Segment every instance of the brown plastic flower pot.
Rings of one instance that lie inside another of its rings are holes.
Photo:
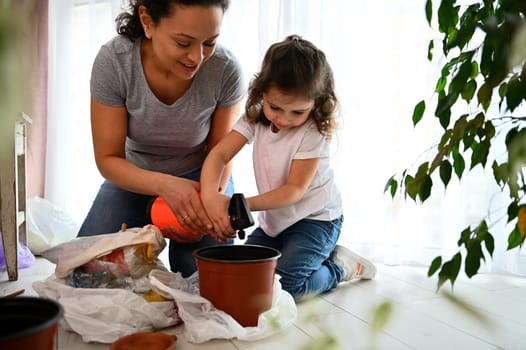
[[[177,338],[175,335],[170,335],[162,333],[152,332],[142,332],[125,336],[117,340],[110,345],[110,350],[173,350],[175,346]]]
[[[58,323],[63,314],[63,309],[61,305],[54,300],[35,297],[17,297],[15,298],[6,298],[0,299],[0,333],[0,349],[5,350],[18,350],[22,349],[41,350],[51,350],[55,348],[55,338],[58,328]]]
[[[194,252],[198,268],[200,291],[200,295],[212,302],[215,307],[229,314],[240,324],[245,327],[257,326],[258,318],[261,313],[270,309],[272,304],[274,278],[277,261],[281,254],[277,249],[253,245],[222,245],[202,248]]]

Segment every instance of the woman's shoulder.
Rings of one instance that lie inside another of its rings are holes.
[[[135,46],[137,42],[133,41],[126,37],[122,35],[117,35],[105,43],[103,46],[105,48],[109,51],[114,54],[125,54],[131,52]]]
[[[239,61],[235,55],[230,50],[223,46],[219,44],[217,44],[216,48],[213,55],[209,60],[208,63],[214,66],[216,65],[224,67],[232,67],[232,69],[240,69],[241,65]]]

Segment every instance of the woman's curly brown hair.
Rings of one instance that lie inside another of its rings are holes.
[[[153,23],[157,25],[161,19],[171,15],[175,5],[190,6],[218,6],[225,12],[228,8],[231,0],[130,0],[129,5],[130,11],[120,13],[115,20],[117,33],[125,36],[133,41],[138,38],[142,38],[145,34],[139,16],[139,7],[144,5],[152,19]]]
[[[336,121],[336,111],[338,107],[338,102],[335,92],[333,73],[324,53],[311,43],[297,35],[291,35],[282,41],[271,45],[265,54],[260,72],[256,74],[250,83],[245,112],[247,119],[253,123],[259,122],[269,126],[270,122],[263,113],[263,95],[271,88],[276,88],[288,94],[298,94],[314,100],[314,106],[309,117],[313,119],[320,133],[330,139],[337,126]]]

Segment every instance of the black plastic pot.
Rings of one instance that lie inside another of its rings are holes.
[[[52,350],[55,346],[55,338],[58,328],[58,323],[63,315],[63,307],[57,302],[50,299],[35,297],[17,297],[13,298],[4,298],[0,299],[0,349],[5,350],[19,350],[23,349],[40,350]]]

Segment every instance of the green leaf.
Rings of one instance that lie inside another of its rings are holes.
[[[415,180],[411,175],[407,175],[404,179],[404,184],[406,191],[406,192],[409,196],[411,198],[416,201],[416,196],[418,195],[419,187],[415,184]]]
[[[459,94],[455,92],[449,94],[444,96],[439,96],[439,99],[437,103],[437,107],[435,113],[435,115],[439,118],[441,126],[446,130],[448,126],[450,121],[451,113],[451,109],[450,111],[451,106],[455,103],[458,98]]]
[[[507,221],[508,223],[515,219],[517,216],[519,207],[516,201],[512,201],[508,207],[507,210],[508,219]]]
[[[508,238],[508,245],[507,250],[510,250],[522,245],[524,238],[517,227],[515,227],[513,231],[510,234]]]
[[[488,226],[486,221],[484,220],[483,220],[478,227],[476,231],[476,239],[480,241],[482,241],[488,232]]]
[[[461,264],[461,260],[462,258],[460,253],[456,253],[451,260],[443,264],[440,273],[439,271],[439,276],[438,289],[449,279],[452,285],[453,286],[456,279],[460,270]]]
[[[461,92],[461,96],[465,101],[470,102],[471,101],[473,97],[477,87],[477,82],[473,79],[467,82]]]
[[[414,107],[413,118],[412,116],[413,122],[413,124],[415,127],[422,118],[425,110],[425,102],[426,101],[422,100]]]
[[[437,256],[432,262],[429,268],[428,273],[428,277],[430,277],[441,267],[442,263],[442,258],[441,256]]]
[[[467,117],[468,119],[468,114],[464,114],[459,117],[455,123],[453,128],[453,132],[451,138],[451,143],[453,144],[454,142],[455,146],[458,146],[459,141],[465,133],[465,129],[469,126],[471,125],[472,121],[471,120],[468,124]]]
[[[468,149],[472,147],[470,146],[473,146],[473,142],[475,142],[475,133],[471,131],[466,131],[464,134],[463,138],[462,136],[462,141],[464,144],[464,149]]]
[[[467,244],[467,242],[469,242],[471,235],[471,227],[468,227],[462,231],[460,237],[460,238],[457,243],[457,244],[459,247],[463,244]]]
[[[470,122],[471,126],[476,129],[481,128],[483,125],[485,120],[485,116],[483,112],[479,112]]]
[[[479,4],[475,4],[468,7],[464,12],[460,19],[460,24],[459,31],[457,36],[456,45],[461,49],[470,41],[476,28],[477,24],[477,12],[480,6]]]
[[[320,349],[329,350],[337,350],[341,349],[341,345],[337,339],[333,335],[329,333],[324,332],[319,335],[314,336],[314,337],[309,339],[306,343],[302,344],[299,350],[316,350]]]
[[[489,76],[491,69],[492,60],[493,52],[491,45],[487,42],[485,40],[482,50],[480,61],[480,70],[483,76],[486,78]]]
[[[493,89],[492,85],[486,82],[482,84],[482,85],[479,89],[477,94],[478,102],[484,109],[486,112],[491,102]]]
[[[453,154],[453,166],[455,173],[460,180],[461,178],[463,173],[465,169],[465,163],[464,159],[460,153],[459,154],[458,150],[454,150],[452,154]]]
[[[471,131],[471,127],[470,130],[466,131],[465,132],[462,139],[464,145],[464,149],[470,149],[472,146],[476,135],[475,133]]]
[[[480,242],[476,241],[472,241],[470,246],[467,247],[467,253],[465,261],[465,269],[466,275],[470,278],[475,275],[478,271],[480,267],[481,261],[484,257],[481,247]]]
[[[440,177],[445,187],[447,187],[451,178],[452,172],[452,166],[450,162],[446,159],[441,162],[440,167]]]
[[[494,237],[488,232],[484,238],[485,245],[487,250],[491,257],[493,257],[494,247],[495,249]]]
[[[456,60],[458,60],[458,57],[451,59],[451,61],[445,64],[442,68],[441,73],[441,77],[447,78],[447,76],[449,76],[451,69],[456,63]]]
[[[433,57],[434,41],[432,40],[430,40],[428,45],[427,56],[428,61],[432,62]]]
[[[495,136],[496,132],[495,128],[492,121],[490,120],[489,120],[485,122],[484,131],[484,136],[485,136],[484,140],[490,142],[493,137]]]
[[[388,301],[384,301],[376,308],[373,314],[373,318],[371,324],[372,332],[376,333],[380,332],[387,324],[392,317],[393,307],[392,303]],[[316,349],[322,349],[321,347]]]
[[[508,86],[507,82],[503,82],[499,87],[498,92],[500,98],[503,99],[505,98],[507,91],[507,86]]]
[[[476,61],[472,61],[472,72],[470,77],[471,79],[475,79],[479,73],[479,69],[478,62]]]
[[[455,93],[457,96],[461,94],[465,87],[466,83],[470,77],[472,73],[472,65],[470,60],[466,60],[460,67],[457,73],[453,78],[449,87],[449,93]]]
[[[443,33],[449,33],[450,29],[455,27],[458,21],[458,7],[454,7],[455,0],[441,0],[438,10],[438,15],[439,31]]]
[[[426,174],[423,179],[419,192],[419,196],[422,202],[423,202],[427,199],[428,199],[431,193],[432,185],[432,180],[430,176]]]
[[[398,187],[398,182],[395,180],[394,175],[393,175],[387,182],[384,188],[384,193],[388,191],[389,189],[392,198],[394,198],[396,194]]]
[[[490,144],[489,141],[483,141],[485,142],[476,143],[472,146],[473,152],[472,151],[471,164],[471,168],[469,169],[473,169],[477,164],[481,164],[482,167],[485,167],[490,148]]]
[[[447,34],[448,35],[444,36],[443,42],[447,53],[450,49],[455,47],[457,44],[458,31],[456,27],[450,27]]]
[[[431,25],[432,17],[432,1],[430,0],[426,0],[425,7],[425,12],[427,21],[429,25]]]
[[[506,147],[509,148],[511,143],[518,133],[518,129],[517,127],[515,128],[510,129],[506,135],[505,140]]]
[[[506,94],[506,101],[508,109],[513,112],[521,103],[526,97],[525,90],[526,92],[526,84],[519,78],[514,79],[510,79],[508,83]]]
[[[504,163],[499,165],[495,160],[492,166],[493,171],[493,175],[496,181],[501,187],[501,188],[507,183],[508,177],[508,163]]]
[[[438,148],[439,151],[445,150],[447,145],[448,145],[452,135],[452,131],[451,129],[447,129],[443,134],[439,143]]]
[[[447,83],[447,77],[441,76],[437,81],[435,89],[435,92],[439,93],[443,91],[444,91],[445,88]]]

